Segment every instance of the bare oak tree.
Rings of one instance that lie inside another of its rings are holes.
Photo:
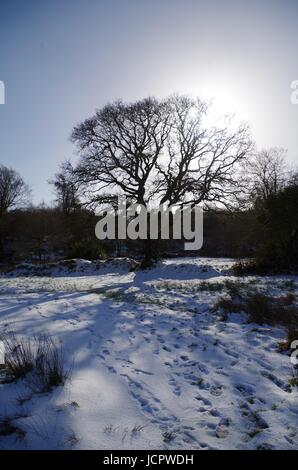
[[[241,191],[239,177],[240,165],[250,152],[252,145],[247,126],[242,125],[232,131],[228,124],[222,127],[208,127],[203,123],[209,109],[205,102],[182,96],[174,96],[162,101],[150,98],[130,104],[125,104],[120,101],[106,106],[89,119],[74,128],[71,139],[78,145],[81,157],[76,173],[81,185],[85,185],[88,191],[89,201],[101,202],[104,193],[115,189],[128,196],[131,200],[145,205],[155,200],[160,203],[181,204],[187,200],[195,203],[206,202],[214,202],[227,203]]]
[[[244,185],[244,177],[242,164],[249,154],[252,148],[252,144],[249,134],[248,126],[243,124],[233,129],[232,121],[229,117],[221,128],[208,126],[204,123],[208,114],[208,105],[199,99],[194,100],[184,96],[177,96],[169,99],[172,121],[170,137],[167,142],[167,157],[157,162],[158,176],[157,190],[161,195],[161,203],[179,204],[185,201],[197,204],[202,203],[206,206],[211,203],[218,203],[227,206],[234,203],[241,195]]]
[[[171,116],[166,102],[159,102],[152,97],[135,103],[126,105],[119,101],[100,110],[91,118],[86,120],[72,131],[72,139],[78,146],[81,152],[81,160],[75,171],[81,184],[86,186],[90,201],[102,201],[102,196],[108,191],[115,189],[131,198],[135,202],[146,205],[150,198],[153,182],[151,178],[156,170],[157,163],[170,132],[170,122]]]
[[[241,165],[252,149],[252,144],[247,126],[242,124],[235,129],[229,120],[219,128],[206,125],[208,114],[208,105],[199,99],[194,99],[184,96],[173,96],[163,100],[149,98],[133,103],[126,104],[121,101],[106,105],[93,116],[75,127],[72,134],[72,141],[77,144],[80,154],[80,161],[75,171],[78,181],[85,189],[86,198],[89,203],[101,203],[106,201],[111,194],[125,194],[131,201],[145,205],[159,204],[182,205],[187,202],[204,204],[217,203],[225,205],[232,204],[241,192]]]

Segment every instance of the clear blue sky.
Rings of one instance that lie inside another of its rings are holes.
[[[53,200],[52,188],[46,182],[56,172],[61,161],[72,156],[75,149],[69,141],[70,130],[78,122],[92,114],[96,108],[117,98],[132,100],[154,94],[161,97],[175,92],[192,94],[209,98],[213,94],[221,110],[236,111],[240,117],[250,122],[258,146],[283,146],[289,149],[289,158],[292,163],[298,162],[298,107],[290,104],[290,83],[298,77],[298,0],[292,0],[204,0],[25,0],[0,0],[0,78],[6,85],[6,105],[0,105],[0,162],[18,170],[33,189],[34,203]]]

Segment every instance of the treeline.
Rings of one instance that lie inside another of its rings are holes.
[[[94,233],[94,229],[97,219],[91,211],[82,209],[78,209],[67,217],[59,208],[52,208],[44,206],[13,210],[2,216],[0,224],[1,248],[1,260],[2,264],[9,265],[24,262],[42,263],[54,260],[72,258],[79,258],[92,259],[101,258],[104,254],[103,247],[96,238]]]
[[[26,207],[9,210],[2,214],[0,220],[0,249],[1,263],[13,264],[25,261],[29,262],[44,263],[52,260],[72,258],[96,259],[109,256],[142,256],[143,250],[143,241],[120,240],[99,241],[95,236],[95,226],[98,218],[93,211],[80,206],[77,201],[72,208],[61,198],[54,207],[48,207],[44,204],[37,207]],[[204,245],[199,254],[203,256],[228,257],[242,258],[252,256],[256,246],[256,216],[255,211],[232,212],[224,210],[216,211],[205,212],[204,223]],[[191,253],[184,252],[184,241],[174,240],[162,241],[153,241],[153,255],[157,257],[165,255],[187,255]]]
[[[242,265],[242,269],[263,272],[273,272],[277,270],[298,269],[298,184],[294,181],[262,200],[249,209],[241,211],[214,210],[204,213],[204,244],[198,255],[214,257],[229,257],[239,259],[254,258],[254,265]],[[82,258],[90,260],[112,256],[141,256],[143,251],[143,241],[100,241],[95,237],[94,228],[98,219],[92,211],[78,206],[71,211],[64,212],[61,207],[49,207],[43,206],[15,209],[2,214],[0,224],[1,246],[1,264],[11,265],[23,262],[43,263],[55,260],[73,258]],[[174,240],[164,241],[154,241],[154,256],[196,255],[197,253],[184,252],[183,241]]]

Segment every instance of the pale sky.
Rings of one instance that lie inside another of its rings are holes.
[[[293,165],[298,164],[298,106],[290,103],[291,82],[298,79],[298,0],[205,0],[52,0],[48,2],[33,0],[0,0],[0,80],[5,83],[6,103],[0,106],[0,162],[17,170],[32,187],[35,203],[53,200],[53,192],[47,182],[57,170],[60,162],[74,154],[74,146],[69,141],[69,136],[74,125],[93,114],[96,108],[116,99],[133,100],[152,95],[163,97],[176,92],[214,99],[220,112],[236,112],[238,117],[249,122],[258,147],[281,146],[288,148],[289,160]]]

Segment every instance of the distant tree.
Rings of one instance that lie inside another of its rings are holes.
[[[258,152],[248,163],[248,169],[251,180],[251,186],[250,195],[253,202],[259,202],[267,200],[271,196],[277,194],[285,185],[287,181],[287,170],[285,162],[285,157],[286,151],[282,148],[271,148]]]
[[[241,193],[240,166],[251,150],[252,144],[247,126],[241,125],[235,130],[229,122],[221,127],[208,127],[204,122],[208,113],[208,106],[203,101],[183,96],[175,96],[161,101],[154,98],[149,98],[133,103],[126,104],[120,101],[105,106],[92,117],[75,127],[72,134],[72,141],[78,145],[81,156],[75,171],[80,185],[84,187],[85,196],[90,203],[102,203],[106,193],[116,193],[125,194],[131,201],[147,206],[153,203],[159,204],[212,203],[230,204]]]
[[[41,205],[37,207],[32,207],[23,215],[22,219],[21,232],[19,236],[25,247],[24,253],[26,253],[27,257],[34,261],[41,263],[47,260],[49,260],[54,253],[53,246],[54,235],[57,231],[57,223],[60,222],[54,209],[46,207],[45,203]]]
[[[79,202],[78,186],[75,180],[74,175],[74,171],[70,161],[66,160],[61,164],[59,172],[55,174],[54,178],[48,182],[54,186],[56,195],[56,201],[58,206],[63,213],[63,214],[68,215],[72,212],[79,207],[80,200]]]
[[[292,183],[275,194],[270,195],[264,203],[258,218],[261,231],[261,241],[259,244],[256,261],[258,267],[266,271],[274,271],[294,269],[298,270],[298,213],[297,209],[298,203],[298,185]]]
[[[29,203],[30,196],[30,192],[29,188],[25,183],[22,177],[14,170],[3,165],[0,165],[0,217],[8,211],[8,210],[23,206]]]
[[[290,174],[289,181],[289,185],[294,186],[298,186],[298,171],[297,169],[293,171]]]

